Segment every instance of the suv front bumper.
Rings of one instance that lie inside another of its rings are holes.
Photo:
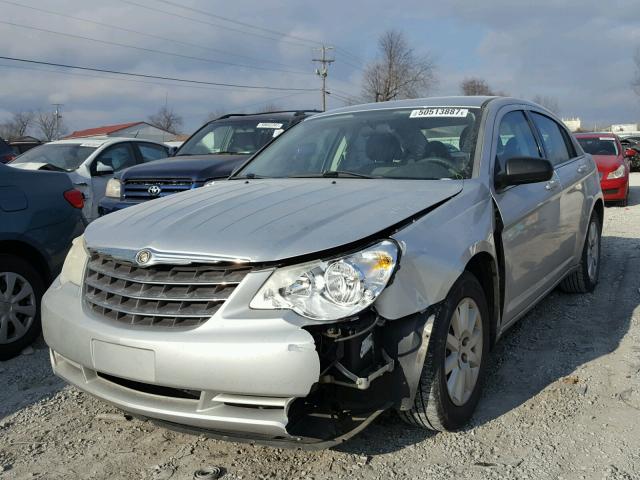
[[[287,438],[288,410],[294,399],[307,396],[320,377],[320,360],[311,334],[282,316],[292,312],[269,312],[275,314],[267,318],[226,318],[223,312],[234,309],[233,297],[211,320],[194,329],[152,329],[117,324],[95,316],[83,308],[81,288],[72,284],[61,285],[57,279],[42,300],[43,330],[46,342],[51,347],[51,361],[55,373],[68,382],[126,411],[193,428],[235,433],[252,437]]]

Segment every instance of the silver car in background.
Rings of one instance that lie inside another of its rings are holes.
[[[598,281],[603,203],[596,166],[553,114],[530,102],[503,97],[452,97],[410,100],[354,106],[312,116],[285,133],[250,160],[227,182],[141,205],[98,219],[74,244],[62,273],[44,297],[43,326],[55,373],[72,384],[127,411],[155,419],[167,425],[221,436],[322,447],[337,443],[360,431],[382,411],[394,407],[408,423],[435,430],[455,430],[469,420],[477,404],[490,350],[504,332],[558,284],[568,292],[591,292]]]

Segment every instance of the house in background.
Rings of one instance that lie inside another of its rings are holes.
[[[571,132],[575,132],[579,130],[581,130],[581,120],[579,117],[576,117],[572,118],[562,119],[563,122]]]
[[[133,122],[121,124],[104,126],[83,130],[75,131],[65,137],[65,139],[91,137],[100,136],[138,138],[162,142],[171,142],[176,140],[180,136],[164,130],[145,122]]]

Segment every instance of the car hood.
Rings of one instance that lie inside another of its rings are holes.
[[[104,251],[118,249],[133,251],[148,248],[162,252],[190,255],[205,255],[254,262],[272,262],[347,246],[380,233],[454,196],[462,190],[463,181],[445,180],[436,181],[418,180],[334,179],[266,179],[262,180],[232,180],[219,182],[214,185],[148,202],[102,217],[90,225],[86,233],[87,247]]]
[[[24,163],[12,163],[9,165],[15,168],[27,170],[38,170],[45,166],[46,164],[47,163],[35,162],[28,162]]]
[[[593,158],[600,172],[608,172],[614,170],[620,166],[623,162],[622,158],[618,156],[614,155],[593,155]]]
[[[159,160],[131,167],[122,172],[121,177],[122,180],[141,179],[149,178],[153,179],[166,178],[188,178],[194,181],[201,181],[216,178],[228,177],[236,167],[249,157],[249,155],[223,155],[180,156]]]

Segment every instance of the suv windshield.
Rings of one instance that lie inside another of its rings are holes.
[[[98,148],[94,146],[84,146],[80,144],[45,144],[29,150],[15,159],[11,164],[32,163],[30,162],[47,164],[58,169],[68,171],[74,171]]]
[[[594,137],[588,138],[576,138],[585,152],[594,155],[609,155],[614,156],[618,155],[618,151],[616,143],[613,138],[604,137],[600,138]]]
[[[177,156],[186,155],[233,154],[251,155],[282,132],[286,126],[282,121],[263,119],[257,120],[241,120],[215,121],[206,125],[189,139],[177,152]]]
[[[480,108],[446,107],[416,108],[389,109],[332,115],[324,117],[314,117],[297,125],[238,172],[237,177],[302,177],[335,176],[418,179],[469,178],[472,174],[474,153],[480,112]]]

